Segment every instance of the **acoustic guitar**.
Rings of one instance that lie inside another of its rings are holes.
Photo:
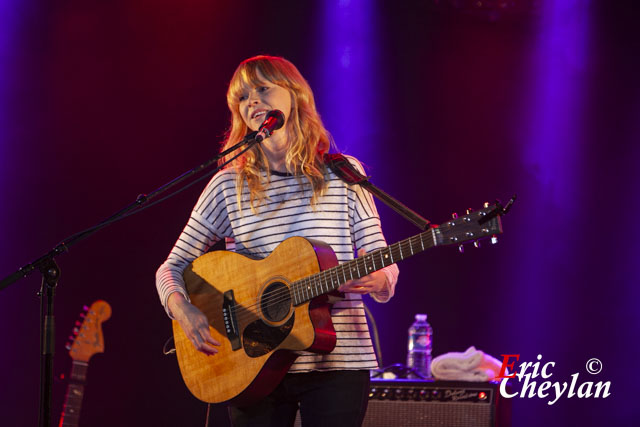
[[[71,339],[72,343],[66,344],[72,361],[72,366],[64,404],[59,423],[60,427],[78,427],[89,360],[94,354],[104,352],[104,342],[101,324],[110,318],[112,311],[110,306],[106,301],[98,300],[89,307],[85,306],[85,311],[80,316],[84,320],[76,322]]]
[[[485,203],[485,208],[451,220],[405,240],[371,252],[354,260],[340,264],[331,248],[322,242],[300,237],[287,238],[265,259],[256,260],[233,252],[221,251],[207,253],[194,260],[185,270],[183,276],[191,302],[207,316],[212,336],[221,343],[218,354],[209,356],[196,350],[178,323],[174,319],[173,326],[177,357],[182,377],[193,395],[204,402],[219,403],[248,404],[257,401],[271,392],[285,375],[297,356],[294,352],[302,350],[327,354],[335,348],[336,338],[330,314],[331,298],[340,285],[351,279],[358,279],[389,265],[436,246],[455,245],[494,236],[502,232],[500,217],[505,211],[500,205],[490,206]]]

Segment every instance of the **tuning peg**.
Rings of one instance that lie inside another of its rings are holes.
[[[498,239],[497,235],[493,235],[491,238],[491,244],[496,244],[498,243]]]
[[[466,208],[466,213],[467,215],[472,213],[474,210],[472,208],[468,208],[467,210]]]
[[[488,208],[490,206],[489,202],[485,202],[483,206],[485,207],[483,208]]]
[[[479,240],[475,240],[477,241],[473,241],[475,242],[473,243],[474,247],[479,248],[480,248],[481,245]]]
[[[69,342],[67,343],[66,343],[65,347],[67,350],[71,350],[72,346],[73,345]]]
[[[452,217],[453,219],[457,219],[458,218],[458,214],[456,213],[452,213]]]
[[[74,327],[72,330],[74,335],[77,335],[79,333],[79,329],[78,327]]]
[[[71,335],[67,338],[72,342],[75,340],[75,337]]]
[[[79,327],[80,326],[82,325],[82,322],[78,321],[77,322],[76,320],[75,325]]]
[[[90,307],[86,305],[84,305],[83,308],[84,311],[87,312],[89,311]]]
[[[464,253],[464,245],[460,244],[458,247],[458,249],[460,253]]]

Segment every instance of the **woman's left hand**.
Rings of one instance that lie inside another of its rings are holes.
[[[354,280],[350,280],[340,286],[338,290],[342,292],[346,292],[364,294],[377,293],[386,290],[387,286],[387,277],[384,271],[379,270],[359,279]],[[358,251],[359,258],[367,253],[363,248]]]

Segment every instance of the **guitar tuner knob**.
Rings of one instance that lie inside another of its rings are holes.
[[[490,206],[489,202],[485,202],[483,206],[485,207],[483,208],[488,208]]]
[[[77,335],[79,333],[79,329],[78,327],[74,327],[72,330],[75,335]]]
[[[491,238],[491,244],[497,244],[498,242],[498,237],[495,235],[494,234]]]
[[[70,344],[72,343],[66,343],[65,347],[67,350],[71,350],[72,345]]]
[[[466,209],[466,213],[467,215],[472,213],[473,212],[475,211],[471,208],[467,208],[469,209]]]
[[[86,314],[84,313],[80,313],[79,317],[83,319],[86,318]]]
[[[67,338],[72,342],[75,340],[75,337],[71,335]]]
[[[453,219],[457,219],[458,218],[458,214],[456,213],[452,213],[452,217]]]
[[[477,241],[474,241],[473,245],[475,246],[473,247],[480,248],[481,244],[480,245],[480,241],[476,240]]]
[[[84,311],[87,312],[88,312],[90,308],[86,305],[84,305],[83,308]]]
[[[82,322],[78,321],[77,322],[76,320],[75,325],[79,327],[80,325],[81,327]]]
[[[458,247],[458,251],[461,253],[464,253],[464,245],[460,244]]]

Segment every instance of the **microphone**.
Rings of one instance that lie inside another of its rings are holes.
[[[266,114],[264,122],[261,125],[255,137],[255,141],[259,143],[265,139],[270,137],[273,131],[281,128],[284,124],[285,119],[284,115],[281,111],[277,110],[271,110]]]

